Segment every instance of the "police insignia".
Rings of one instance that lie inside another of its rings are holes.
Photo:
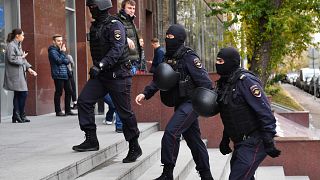
[[[200,69],[201,67],[202,69],[202,65],[200,59],[196,58],[195,60],[194,58],[194,63],[196,67]]]
[[[115,30],[114,32],[114,36],[116,40],[120,40],[121,38],[121,31],[119,30]]]
[[[251,93],[256,97],[261,97],[261,91],[257,85],[254,85],[250,87]]]

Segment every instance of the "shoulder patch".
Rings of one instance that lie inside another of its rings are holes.
[[[114,23],[118,21],[119,20],[111,20],[112,23]]]
[[[121,38],[121,31],[119,30],[114,30],[114,36],[116,40],[120,40]]]
[[[252,85],[250,88],[251,93],[256,97],[259,97],[257,98],[261,97],[261,92],[260,88],[256,85]]]
[[[200,69],[201,67],[202,69],[202,65],[201,62],[199,58],[195,58],[193,61],[195,66],[196,67]]]

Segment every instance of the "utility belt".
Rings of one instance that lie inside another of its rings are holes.
[[[256,130],[250,132],[246,134],[243,134],[237,137],[231,137],[231,140],[235,143],[239,143],[253,137],[260,137],[261,134],[259,130],[256,129]]]
[[[109,79],[119,79],[128,77],[132,77],[132,75],[131,71],[132,65],[130,61],[127,61],[120,64],[116,64],[112,69],[104,71],[103,74],[103,76]]]

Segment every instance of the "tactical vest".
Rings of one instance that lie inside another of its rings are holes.
[[[175,107],[188,100],[190,100],[195,89],[195,84],[190,76],[186,71],[185,73],[184,65],[185,67],[185,62],[183,58],[183,57],[188,54],[197,56],[195,57],[200,57],[190,48],[188,47],[184,47],[179,49],[173,57],[169,59],[169,58],[165,57],[164,62],[168,63],[173,69],[175,71],[179,73],[180,77],[179,81],[177,85],[171,89],[167,91],[160,91],[160,93],[161,101],[167,106],[171,107]]]
[[[239,101],[235,102],[236,97],[237,99],[236,84],[237,80],[242,80],[245,76],[246,73],[252,73],[246,70],[239,68],[229,79],[225,85],[220,88],[221,84],[218,84],[218,97],[220,113],[224,126],[224,130],[228,135],[234,142],[238,142],[242,140],[244,136],[248,136],[249,135],[259,128],[260,125],[258,121],[257,116],[253,109],[244,101]]]
[[[118,20],[122,22],[126,30],[126,32],[127,38],[131,39],[134,43],[136,47],[134,48],[136,49],[130,49],[129,47],[129,54],[128,59],[132,61],[135,60],[139,60],[141,56],[141,48],[137,33],[135,26],[132,21],[128,19],[130,17],[127,17],[124,15],[120,13],[118,13]]]
[[[116,23],[117,19],[114,17],[110,15],[103,21],[99,23],[94,21],[90,29],[90,39],[89,37],[91,54],[94,65],[98,66],[99,68],[99,63],[101,60],[108,52],[111,48],[111,44],[112,44],[107,36],[114,35],[113,31],[111,34],[110,30],[112,23]],[[121,56],[116,64],[122,64],[128,61],[128,45],[126,40],[124,41],[126,41],[123,54]]]

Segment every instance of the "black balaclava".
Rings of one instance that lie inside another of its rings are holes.
[[[222,78],[226,78],[228,77],[235,71],[240,67],[240,55],[238,51],[234,48],[232,47],[228,47],[226,48],[222,48],[218,53],[217,57],[222,59],[224,60],[224,64],[215,64],[217,72],[221,77]]]
[[[166,56],[171,57],[173,56],[175,52],[179,49],[179,47],[183,45],[186,38],[186,32],[183,26],[178,24],[174,24],[169,27],[166,33],[166,34],[170,34],[174,35],[174,37],[173,39],[165,38],[166,48]]]

